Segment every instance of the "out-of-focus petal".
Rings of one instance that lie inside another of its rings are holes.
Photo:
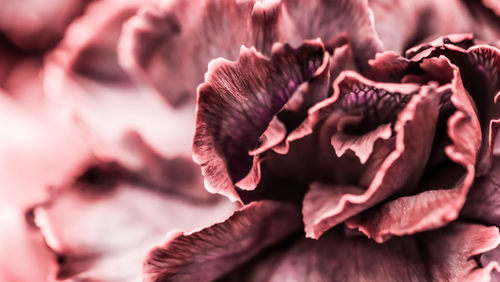
[[[84,7],[90,1],[80,0],[57,0],[48,2],[31,0],[29,1],[0,1],[0,30],[5,34],[18,46],[25,49],[39,49],[43,50],[54,46],[61,38],[68,24],[83,11]]]
[[[198,99],[196,131],[193,146],[195,161],[201,165],[206,180],[206,187],[209,191],[223,194],[236,201],[238,197],[234,189],[234,185],[248,174],[252,167],[253,158],[248,152],[256,147],[260,136],[264,133],[274,116],[278,114],[301,84],[322,72],[327,65],[328,59],[320,42],[311,41],[301,45],[298,49],[294,49],[287,45],[275,45],[270,60],[254,49],[242,48],[238,61],[234,62],[218,59],[211,62],[206,77],[206,82],[198,88]]]
[[[143,80],[152,83],[159,92],[174,106],[194,96],[196,86],[202,82],[207,63],[213,58],[222,57],[232,60],[237,59],[240,45],[252,47],[269,56],[273,42],[282,42],[297,46],[305,40],[320,38],[328,45],[335,42],[340,38],[345,38],[352,45],[355,61],[361,67],[366,66],[366,62],[380,49],[366,1],[361,0],[332,2],[319,0],[306,2],[291,0],[238,1],[234,0],[203,0],[199,1],[164,1],[157,5],[142,9],[139,13],[126,24],[120,44],[120,60],[125,67],[138,75]]]
[[[86,157],[88,150],[75,129],[66,120],[62,120],[42,103],[37,103],[37,111],[33,111],[11,98],[9,94],[0,90],[0,126],[3,135],[0,141],[0,255],[0,281],[44,281],[48,273],[50,254],[46,249],[40,234],[32,229],[26,224],[24,212],[33,202],[41,201],[46,197],[45,185],[52,183],[59,183],[76,169],[79,163]]]
[[[224,222],[216,224],[196,232],[188,234],[171,234],[164,245],[153,249],[149,254],[144,264],[144,281],[210,281],[218,278],[256,255],[265,248],[283,239],[300,228],[300,219],[299,212],[292,205],[271,201],[252,202],[236,212]]]
[[[386,89],[383,95],[372,94],[374,101],[382,100],[384,105],[395,103],[389,108],[381,108],[382,111],[386,109],[390,112],[375,116],[383,117],[396,113],[400,102],[404,108],[398,115],[394,125],[395,138],[384,141],[390,153],[380,156],[379,154],[385,150],[378,148],[374,150],[375,155],[370,157],[366,170],[355,186],[366,187],[362,189],[355,189],[356,193],[350,193],[351,188],[339,193],[329,191],[329,189],[338,189],[335,185],[320,190],[311,188],[304,198],[303,211],[307,237],[317,238],[329,228],[360,212],[369,208],[395,193],[406,193],[414,188],[423,171],[431,150],[438,114],[438,107],[439,99],[433,86],[423,86],[418,93],[414,92],[414,86],[401,84],[398,92],[398,84],[379,84],[377,89]],[[356,92],[341,93],[343,87],[337,86],[337,95],[316,106],[312,112],[312,116],[322,116],[339,106],[348,109],[355,109],[359,103],[363,107],[362,101],[371,102],[365,96],[373,90],[361,88]],[[406,96],[411,99],[407,104],[402,102],[405,97],[402,93],[409,92],[415,94]],[[321,209],[316,209],[317,202],[313,199],[321,199]],[[342,74],[335,83],[341,84],[343,80]],[[376,112],[378,103],[373,103]],[[378,122],[368,118],[368,122]],[[388,95],[388,102],[383,102]],[[350,146],[351,150],[359,147]],[[346,89],[354,89],[352,85]],[[324,198],[316,194],[324,194]],[[385,122],[391,122],[390,118]],[[402,189],[407,192],[398,191]]]
[[[497,262],[488,262],[481,264],[477,261],[478,257],[498,246],[500,239],[498,228],[471,224],[454,223],[443,228],[406,237],[394,238],[383,244],[379,244],[369,239],[358,236],[347,236],[338,229],[327,232],[318,240],[303,239],[291,245],[291,247],[285,246],[264,254],[260,257],[223,278],[222,281],[355,281],[489,281],[491,273],[499,270]]]
[[[194,131],[194,105],[190,104],[174,109],[168,105],[151,89],[135,82],[119,64],[116,50],[123,22],[132,17],[144,1],[121,1],[107,0],[93,3],[89,6],[84,15],[73,23],[69,28],[64,39],[46,59],[44,73],[44,93],[59,106],[60,112],[64,112],[70,118],[75,119],[84,132],[93,149],[100,158],[115,160],[129,167],[137,167],[141,157],[128,146],[126,138],[131,131],[137,132],[154,151],[166,158],[173,158],[191,155],[191,142]]]
[[[500,3],[498,1],[492,0],[482,0],[484,6],[488,7],[490,9],[499,17],[500,17]]]
[[[426,180],[430,179],[430,175],[425,175],[424,181],[419,184],[418,191],[424,191],[415,195],[398,198],[368,211],[349,220],[345,223],[352,228],[357,228],[368,236],[379,242],[383,242],[393,235],[399,235],[411,234],[439,227],[444,225],[457,218],[460,211],[465,202],[468,191],[474,180],[476,159],[481,143],[479,122],[475,114],[474,107],[470,97],[463,87],[458,69],[454,66],[454,73],[455,77],[451,85],[443,86],[439,92],[443,92],[451,90],[452,94],[450,98],[457,110],[448,120],[448,126],[447,133],[452,143],[443,149],[447,157],[453,162],[461,166],[465,173],[456,176],[446,175],[443,170],[441,175],[436,175],[437,179],[446,177],[449,182],[453,179],[452,187],[443,187],[438,184],[428,189]],[[431,170],[440,168],[429,167]],[[453,167],[449,163],[447,167]]]
[[[483,36],[483,28],[469,13],[468,8],[459,0],[443,1],[434,1],[430,0],[416,1],[374,0],[369,0],[369,5],[373,12],[376,30],[380,38],[384,45],[384,50],[402,53],[405,49],[426,41],[430,38],[441,36],[452,33],[467,32],[474,32]],[[482,37],[489,37],[488,33]]]
[[[500,36],[500,16],[499,5],[498,1],[494,0],[484,0],[480,1],[468,0],[462,0],[467,6],[471,15],[475,19],[476,23],[475,23],[480,30],[475,32],[479,35],[479,39],[486,42],[491,43],[498,40]]]
[[[280,17],[280,1],[244,1],[224,0],[220,1],[212,0],[200,1],[163,1],[156,5],[142,8],[137,15],[127,22],[120,43],[120,59],[123,65],[132,72],[136,72],[143,80],[152,83],[168,102],[175,107],[187,101],[193,101],[196,93],[196,88],[202,81],[208,63],[212,58],[223,57],[232,60],[237,59],[240,45],[254,46],[262,52],[269,53],[272,45],[278,37],[276,33],[277,23]]]
[[[142,260],[148,249],[161,242],[166,234],[174,229],[187,230],[196,229],[226,218],[234,209],[234,205],[222,198],[214,201],[195,198],[184,195],[174,187],[169,190],[158,191],[114,164],[110,163],[89,167],[68,186],[53,190],[50,199],[45,203],[35,206],[33,211],[35,224],[39,227],[49,248],[56,254],[57,262],[54,278],[60,280],[64,279],[98,281],[140,281]],[[199,185],[199,193],[206,193]]]

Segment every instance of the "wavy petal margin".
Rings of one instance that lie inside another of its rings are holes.
[[[198,96],[196,130],[193,145],[193,157],[196,162],[201,165],[207,191],[224,194],[234,201],[239,199],[234,189],[234,184],[243,179],[250,171],[254,162],[249,152],[256,147],[260,136],[264,133],[275,115],[282,109],[300,85],[322,72],[328,66],[328,55],[324,52],[323,45],[317,41],[310,41],[293,50],[289,45],[275,45],[270,59],[259,53],[253,48],[249,49],[242,47],[240,57],[237,62],[232,62],[222,59],[217,59],[211,62],[206,77],[206,82],[198,87]]]
[[[407,190],[412,188],[422,173],[427,159],[430,153],[433,138],[438,115],[438,107],[439,99],[433,87],[425,86],[420,89],[418,93],[413,95],[410,101],[398,115],[394,125],[395,139],[395,148],[376,162],[369,163],[366,174],[372,174],[368,171],[373,171],[374,176],[361,177],[359,185],[363,186],[363,182],[368,182],[366,190],[358,187],[356,194],[329,191],[338,189],[333,185],[325,189],[312,189],[305,196],[303,204],[303,211],[306,235],[311,238],[317,238],[331,227],[360,212],[369,208],[383,200],[392,194],[403,188]],[[340,93],[337,89],[337,94],[314,107],[310,112],[314,120],[318,120],[331,112],[331,108]],[[415,89],[415,85],[380,84],[382,89],[391,89],[395,91],[412,93]],[[322,208],[318,209],[315,199],[321,199]],[[325,199],[318,194],[325,193]],[[338,79],[342,82],[342,74]],[[376,159],[381,158],[377,153]],[[361,189],[362,193],[357,193]]]
[[[366,0],[334,1],[315,0],[306,2],[293,0],[252,0],[244,1],[228,0],[174,1],[166,0],[152,6],[144,8],[125,25],[121,38],[119,52],[122,65],[141,79],[153,85],[160,94],[174,106],[194,95],[196,86],[203,81],[203,74],[209,61],[214,58],[223,57],[232,60],[237,59],[240,45],[252,46],[265,55],[271,54],[272,45],[277,42],[286,42],[295,47],[299,45],[305,40],[319,38],[327,44],[341,37],[347,39],[352,46],[356,63],[360,67],[365,67],[367,62],[381,47],[374,29],[371,14]]]
[[[211,226],[190,234],[171,233],[163,245],[150,251],[144,263],[144,270],[143,281],[149,282],[166,281],[211,281],[220,277],[256,255],[265,248],[283,239],[294,232],[300,229],[300,218],[298,210],[291,205],[272,201],[253,202],[236,212],[225,221]]]
[[[453,162],[463,167],[465,172],[463,177],[459,177],[450,189],[443,189],[446,187],[434,187],[430,190],[424,186],[417,189],[424,192],[413,195],[398,198],[366,212],[347,221],[347,226],[358,229],[378,242],[384,242],[393,235],[400,236],[419,232],[440,227],[456,219],[465,202],[466,198],[475,176],[476,159],[481,143],[479,122],[476,116],[471,98],[463,87],[458,68],[452,65],[455,77],[450,85],[441,87],[438,91],[443,93],[450,90],[452,94],[450,98],[457,110],[448,120],[447,132],[451,142],[444,150],[447,157]]]
[[[438,38],[431,44],[422,49],[418,49],[412,52],[406,53],[412,60],[418,60],[422,58],[445,56],[455,65],[459,68],[464,86],[474,101],[482,130],[483,142],[479,156],[478,169],[477,173],[480,175],[487,173],[491,165],[494,144],[500,125],[500,49],[487,45],[475,45],[468,47],[473,39],[471,35],[450,35],[450,36]],[[464,46],[455,42],[467,40],[467,44]],[[454,37],[454,41],[449,39]]]

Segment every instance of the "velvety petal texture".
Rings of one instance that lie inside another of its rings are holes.
[[[252,167],[253,161],[249,153],[257,144],[258,139],[266,130],[275,115],[279,113],[299,86],[320,73],[326,66],[328,62],[328,55],[324,53],[323,45],[319,42],[314,41],[303,44],[298,49],[294,49],[287,45],[274,45],[271,58],[267,58],[254,49],[249,49],[242,47],[240,57],[237,62],[230,62],[222,59],[218,59],[211,62],[206,77],[206,82],[199,87],[198,93],[197,123],[193,146],[195,161],[200,165],[205,176],[206,186],[209,191],[221,193],[236,201],[238,197],[234,189],[234,185],[248,174]]]
[[[211,281],[218,278],[251,258],[270,245],[276,243],[300,228],[300,219],[298,211],[291,205],[270,201],[263,201],[252,203],[239,210],[225,221],[192,233],[171,233],[163,245],[152,250],[147,257],[144,266],[144,281]]]
[[[443,149],[450,160],[462,166],[465,172],[463,176],[456,177],[453,181],[451,189],[444,189],[438,186],[431,189],[426,188],[427,183],[421,183],[417,189],[425,191],[412,196],[401,197],[347,221],[347,225],[353,228],[357,228],[369,236],[380,242],[384,241],[392,235],[398,235],[409,234],[438,227],[456,219],[465,201],[468,192],[474,180],[476,159],[480,146],[480,131],[479,122],[474,115],[474,109],[469,96],[462,86],[458,69],[455,69],[455,78],[451,86],[444,86],[440,91],[448,91],[444,89],[451,87],[452,95],[450,99],[455,105],[458,110],[448,119],[448,135],[452,143]],[[453,179],[451,173],[449,180]]]
[[[474,100],[481,126],[483,143],[479,157],[478,172],[480,174],[486,173],[491,165],[492,153],[496,135],[500,124],[500,103],[499,99],[500,85],[500,52],[497,48],[486,45],[475,45],[471,47],[455,43],[457,39],[461,39],[461,35],[454,35],[455,40],[452,41],[447,37],[438,38],[435,42],[417,49],[416,52],[408,52],[407,56],[414,60],[425,57],[436,57],[442,55],[446,56],[460,71],[464,86]],[[438,45],[441,40],[443,45]]]
[[[412,190],[422,173],[425,164],[421,161],[427,159],[430,153],[438,112],[438,96],[432,87],[424,87],[416,94],[414,85],[400,85],[400,92],[389,92],[390,88],[381,92],[383,84],[379,84],[377,88],[370,88],[360,87],[361,90],[353,90],[352,83],[347,82],[348,87],[344,84],[354,77],[347,72],[345,76],[340,75],[334,86],[337,94],[317,105],[311,111],[314,119],[335,112],[335,107],[340,107],[348,111],[356,108],[359,104],[361,108],[372,107],[372,111],[368,110],[363,114],[368,117],[368,122],[376,122],[369,113],[375,114],[383,120],[391,115],[397,114],[397,119],[394,124],[395,136],[391,142],[387,142],[390,153],[382,156],[376,155],[371,157],[376,160],[377,168],[372,176],[369,168],[358,184],[359,188],[349,187],[341,188],[327,185],[313,186],[304,198],[303,211],[307,237],[316,238],[331,227],[360,212],[376,204],[401,189]],[[346,127],[350,121],[339,121],[337,126],[341,132],[342,126]],[[396,109],[400,106],[406,107],[399,113]],[[371,143],[365,143],[363,149],[367,146],[375,146]],[[386,88],[391,86],[397,89],[397,85],[386,85]],[[402,102],[406,94],[408,102]],[[363,128],[369,128],[370,124],[365,124]],[[332,138],[332,142],[338,142],[337,139]],[[370,162],[367,167],[374,166]],[[357,152],[358,157],[363,152]],[[356,191],[352,195],[349,191]],[[366,161],[365,157],[359,158]],[[380,113],[377,111],[389,111]],[[385,106],[378,108],[381,104]],[[352,146],[350,150],[356,149]],[[365,78],[365,83],[369,83]]]
[[[487,262],[481,265],[475,258],[495,248],[500,242],[498,228],[472,224],[454,223],[443,228],[408,237],[394,238],[382,245],[360,236],[346,236],[338,228],[328,232],[318,240],[302,239],[290,244],[286,244],[276,249],[272,252],[264,253],[261,257],[238,269],[221,281],[489,281],[491,272],[498,268],[498,262]]]

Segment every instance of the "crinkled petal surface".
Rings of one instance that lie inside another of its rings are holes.
[[[397,116],[394,126],[395,137],[391,140],[383,141],[390,153],[380,156],[379,154],[384,151],[380,148],[373,149],[375,153],[370,157],[376,161],[368,162],[365,174],[354,187],[346,187],[335,185],[313,185],[304,198],[303,211],[306,235],[312,238],[317,238],[324,232],[333,226],[358,213],[371,207],[400,190],[411,190],[422,175],[425,163],[430,154],[438,113],[438,96],[435,89],[431,87],[423,87],[416,93],[413,85],[392,85],[396,89],[400,87],[400,92],[391,92],[387,90],[380,94],[380,90],[364,89],[356,91],[351,90],[358,87],[356,83],[346,89],[350,89],[341,96],[344,82],[355,77],[347,71],[344,75],[340,75],[334,86],[338,94],[319,104],[312,111],[313,120],[330,113],[337,107],[348,109],[354,109],[360,105],[360,107],[373,107],[376,115],[383,119],[388,113],[397,114],[396,107],[403,106],[404,108]],[[367,148],[350,146],[350,150],[359,150]],[[377,122],[371,116],[368,111],[369,122]],[[358,157],[367,152],[358,152]],[[379,89],[385,84],[377,84]],[[407,95],[401,94],[407,91],[411,89]],[[403,103],[405,96],[409,102]],[[375,146],[366,142],[365,146]],[[338,127],[344,126],[340,121]],[[386,106],[378,108],[379,104]],[[339,141],[332,138],[332,142]]]
[[[225,221],[211,226],[190,234],[170,234],[164,245],[154,249],[148,255],[144,264],[144,281],[211,281],[218,278],[256,255],[265,248],[283,239],[300,228],[300,217],[297,209],[291,205],[272,201],[252,202],[235,213]]]
[[[453,39],[459,39],[462,37],[456,34],[451,40],[447,37],[439,38],[429,45],[425,45],[417,48],[413,51],[408,52],[407,56],[414,60],[418,60],[425,57],[436,57],[442,55],[446,56],[450,62],[458,67],[463,81],[464,86],[473,99],[476,107],[479,120],[481,124],[483,145],[480,154],[480,161],[478,164],[478,174],[482,174],[488,171],[491,165],[491,161],[495,139],[500,123],[500,52],[497,48],[486,45],[475,45],[471,47],[463,46],[468,49],[463,48]]]
[[[410,196],[405,196],[392,200],[346,222],[351,228],[357,228],[370,237],[379,242],[384,241],[392,235],[399,235],[410,234],[442,226],[457,218],[460,210],[464,204],[468,192],[474,180],[476,159],[481,144],[479,122],[475,116],[474,108],[470,97],[464,89],[457,69],[455,69],[455,77],[451,86],[444,86],[441,91],[449,91],[450,87],[453,94],[450,99],[458,110],[447,120],[447,133],[451,141],[444,151],[449,160],[461,166],[463,172],[456,177],[451,174],[446,174],[446,169],[437,174],[439,178],[448,178],[447,181],[453,181],[451,187],[435,185],[428,189],[425,177],[416,191],[424,191]],[[429,173],[424,175],[429,178]],[[454,167],[448,163],[448,167]],[[429,168],[439,170],[439,167],[435,168]]]
[[[320,42],[312,41],[301,45],[298,49],[294,49],[287,45],[275,45],[270,59],[265,57],[254,49],[249,49],[242,47],[240,56],[237,62],[231,62],[221,59],[214,60],[210,64],[205,83],[198,88],[198,99],[196,129],[193,146],[194,158],[197,163],[201,165],[202,171],[205,176],[206,186],[209,191],[222,193],[233,200],[239,199],[234,190],[234,184],[243,179],[249,172],[252,167],[253,162],[249,152],[256,147],[260,136],[264,133],[275,115],[283,108],[300,84],[307,81],[325,68],[327,57]]]

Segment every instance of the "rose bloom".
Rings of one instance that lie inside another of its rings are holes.
[[[17,252],[28,258],[33,277],[18,269],[22,259],[2,260],[0,280],[21,281],[47,279],[61,281],[236,281],[462,281],[498,279],[500,252],[498,197],[500,172],[498,152],[494,145],[500,119],[499,40],[500,25],[498,5],[492,1],[321,1],[263,0],[135,1],[104,0],[96,1],[54,1],[53,6],[27,1],[32,14],[20,4],[0,3],[2,41],[0,74],[2,93],[0,111],[12,120],[1,124],[10,137],[0,143],[1,165],[6,168],[0,178],[7,205],[0,212],[1,225],[13,231],[3,236],[2,258]],[[43,250],[40,233],[50,254]]]

